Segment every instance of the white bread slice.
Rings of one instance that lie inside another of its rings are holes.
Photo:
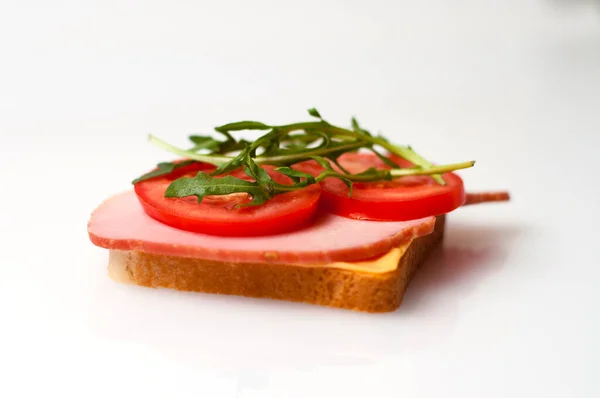
[[[366,312],[388,312],[398,308],[409,283],[418,268],[422,265],[434,248],[442,242],[445,224],[445,216],[439,216],[433,233],[415,239],[408,244],[395,269],[382,273],[333,268],[326,265],[308,266],[273,264],[232,263],[181,257],[161,255],[143,252],[110,250],[108,270],[110,277],[116,281],[155,288],[167,288],[179,290],[218,294],[226,294],[293,301]]]

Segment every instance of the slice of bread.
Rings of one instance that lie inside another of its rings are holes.
[[[116,281],[155,288],[167,288],[186,291],[286,300],[367,312],[387,312],[396,310],[400,305],[406,289],[415,272],[425,261],[434,248],[442,242],[445,224],[445,216],[437,217],[434,233],[415,239],[408,245],[395,270],[382,273],[371,273],[332,268],[325,266],[311,267],[292,265],[236,263],[217,262],[198,259],[162,255],[133,251],[110,251],[109,274]]]

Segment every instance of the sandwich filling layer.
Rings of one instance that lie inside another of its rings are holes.
[[[398,262],[407,246],[413,239],[432,233],[435,225],[435,216],[406,222],[379,222],[356,220],[321,212],[311,225],[300,230],[285,234],[255,237],[225,237],[202,234],[176,229],[153,219],[144,212],[133,192],[127,192],[108,199],[93,213],[88,225],[88,233],[94,245],[116,251],[134,251],[231,263],[261,263],[314,266],[322,265],[342,267],[346,269],[379,270],[388,269]]]
[[[390,272],[396,270],[402,257],[406,252],[411,243],[408,243],[392,249],[383,255],[375,259],[352,262],[348,262],[338,261],[326,264],[295,264],[295,266],[307,268],[326,268],[376,274],[380,274]],[[121,282],[128,282],[127,264],[128,258],[131,254],[131,251],[111,250],[109,257],[109,274],[112,279]]]
[[[119,282],[154,288],[164,288],[205,293],[236,295],[249,297],[279,299],[370,312],[385,312],[395,310],[400,304],[409,283],[418,268],[443,239],[445,216],[437,217],[435,228],[432,233],[413,240],[408,244],[390,251],[377,260],[353,262],[340,262],[313,265],[303,264],[236,263],[215,261],[169,255],[152,254],[147,252],[128,250],[110,250],[108,271],[111,278]]]

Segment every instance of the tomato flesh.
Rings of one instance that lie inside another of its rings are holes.
[[[322,181],[321,206],[328,211],[348,218],[384,221],[404,221],[449,213],[462,205],[466,199],[462,179],[454,173],[446,173],[442,175],[447,185],[441,185],[437,183],[429,176],[409,176],[397,178],[390,181],[368,182],[354,182],[352,196],[349,196],[349,189],[344,182],[336,178],[328,178]],[[346,153],[337,160],[342,167],[352,174],[364,171],[371,167],[379,169],[389,169],[391,168],[375,155],[370,153]],[[323,168],[313,161],[299,163],[293,167],[316,176]],[[390,158],[402,167],[410,167],[411,163],[396,157]]]
[[[237,208],[237,204],[247,204],[252,200],[247,193],[207,196],[199,204],[196,196],[180,198],[165,198],[164,195],[167,188],[175,179],[183,177],[193,177],[200,171],[211,172],[215,166],[199,163],[195,163],[176,170],[171,174],[146,180],[135,184],[134,188],[139,201],[145,211],[150,217],[175,228],[212,235],[229,236],[254,236],[278,234],[296,230],[308,224],[317,210],[321,189],[317,183],[302,189],[276,195],[262,205]],[[264,166],[265,171],[277,182],[283,184],[293,183],[288,177],[274,170],[273,166]],[[251,180],[242,170],[237,170],[229,174],[242,179]]]

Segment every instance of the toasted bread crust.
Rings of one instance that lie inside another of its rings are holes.
[[[406,289],[415,272],[424,262],[432,251],[443,239],[445,223],[445,215],[437,218],[434,232],[413,240],[400,260],[398,267],[393,271],[382,273],[370,273],[323,267],[314,267],[274,264],[244,264],[228,263],[189,258],[160,255],[137,251],[113,252],[119,259],[113,258],[110,265],[112,277],[121,281],[154,288],[167,288],[179,290],[218,294],[223,294],[293,301],[366,312],[387,312],[396,310],[400,305]]]

